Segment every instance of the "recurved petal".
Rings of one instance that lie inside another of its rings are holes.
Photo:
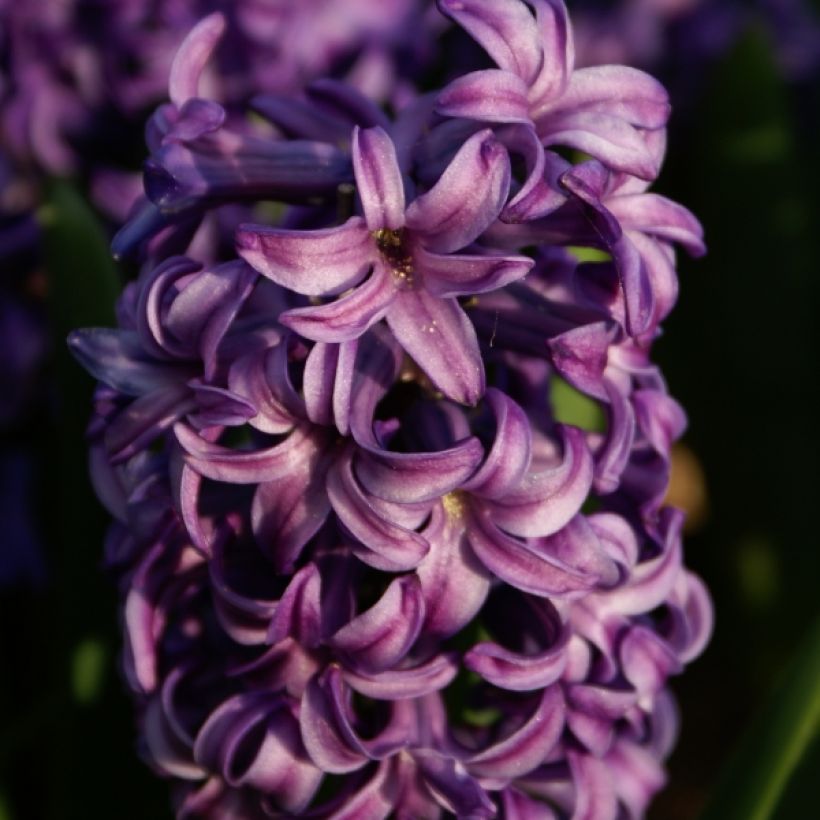
[[[393,276],[380,264],[376,264],[369,278],[346,295],[321,306],[290,309],[279,316],[281,323],[307,338],[322,342],[345,342],[359,337],[371,326],[383,318],[398,293]]]
[[[464,658],[465,666],[499,688],[514,691],[530,691],[547,687],[560,678],[567,665],[566,638],[555,645],[541,652],[526,655],[511,651],[497,644],[489,642],[481,642],[472,647]]]
[[[209,770],[220,772],[227,783],[235,787],[248,787],[273,796],[283,810],[298,813],[310,802],[324,774],[308,758],[301,740],[298,723],[286,704],[275,698],[254,693],[233,696],[212,713],[198,734],[194,750],[195,758]]]
[[[581,507],[592,484],[593,472],[593,462],[582,431],[574,427],[559,425],[563,443],[563,455],[559,463],[550,468],[530,472],[516,489],[502,498],[486,502],[491,511],[493,521],[507,532],[524,537],[534,537],[551,535],[572,519]]]
[[[532,434],[529,421],[523,409],[510,398],[495,388],[488,388],[485,398],[495,418],[495,436],[491,447],[479,469],[463,485],[463,489],[477,496],[490,499],[502,497],[518,485],[530,466],[532,453]]]
[[[359,283],[377,257],[374,241],[362,217],[353,217],[341,226],[311,231],[294,231],[247,224],[240,226],[236,235],[237,251],[249,264],[264,275],[286,288],[310,296],[336,295]]]
[[[703,229],[700,223],[690,211],[681,205],[658,194],[641,193],[637,194],[615,196],[610,198],[607,203],[610,210],[617,218],[625,230],[637,230],[671,242],[678,242],[693,256],[702,256],[706,250],[703,239]]]
[[[414,251],[414,268],[423,276],[424,286],[426,290],[438,297],[449,297],[484,293],[499,289],[510,283],[522,278],[533,268],[534,260],[522,256],[434,254],[421,247],[417,247]]]
[[[425,615],[424,599],[419,581],[414,575],[406,575],[395,579],[376,604],[356,617],[335,633],[329,641],[330,645],[350,657],[354,667],[373,672],[387,669],[399,663],[409,651],[419,634]]]
[[[657,155],[649,148],[636,128],[623,120],[602,112],[581,110],[575,111],[548,112],[535,120],[536,130],[545,146],[565,145],[591,155],[613,170],[622,171],[647,180],[655,180],[659,170]]]
[[[501,579],[516,588],[537,596],[547,597],[556,596],[570,596],[592,588],[596,582],[596,577],[566,564],[559,560],[505,534],[484,516],[472,516],[466,535],[471,547],[488,570]]]
[[[499,67],[515,74],[528,86],[534,81],[542,64],[542,46],[534,17],[525,4],[516,0],[438,0],[439,9],[466,31],[483,47]]]
[[[351,688],[363,695],[380,700],[395,701],[421,697],[440,690],[447,686],[457,674],[459,665],[455,653],[444,653],[435,656],[427,662],[415,667],[390,670],[371,674],[351,668],[343,671],[344,679]]]
[[[354,477],[349,454],[332,466],[327,474],[327,490],[330,501],[341,523],[365,547],[356,550],[358,557],[366,563],[378,569],[394,572],[415,569],[430,549],[428,542],[416,532],[402,528],[381,516],[368,501]]]
[[[614,342],[619,329],[613,322],[597,322],[572,329],[549,339],[547,343],[555,369],[571,384],[581,391],[598,399],[607,400],[608,396],[603,381],[603,375],[607,364],[609,348]]]
[[[171,65],[169,81],[169,96],[172,102],[181,107],[188,99],[197,97],[200,77],[205,66],[223,35],[226,25],[225,17],[217,12],[202,19],[189,33],[178,50]]]
[[[635,434],[635,414],[629,399],[622,393],[620,388],[606,379],[603,383],[609,400],[607,407],[607,433],[602,448],[596,453],[594,486],[601,495],[614,492],[618,487],[631,452]]]
[[[400,292],[390,307],[386,317],[388,325],[398,341],[441,392],[454,401],[474,406],[485,392],[485,375],[476,333],[468,317],[455,298],[438,298],[422,290],[408,290]]]
[[[467,769],[473,775],[502,781],[522,777],[544,762],[558,741],[563,730],[565,719],[565,708],[564,699],[559,686],[555,685],[546,688],[538,706],[526,722],[516,731],[505,739],[470,757],[463,762]]]
[[[618,813],[618,804],[611,773],[605,761],[588,754],[571,751],[568,754],[568,760],[575,787],[575,805],[571,820],[615,820]]]
[[[447,116],[499,123],[530,123],[530,118],[526,84],[516,75],[508,71],[493,69],[485,69],[464,75],[451,82],[439,93],[436,103],[437,113]]]
[[[462,146],[434,186],[411,203],[406,212],[406,226],[418,235],[418,239],[427,249],[437,253],[450,253],[471,244],[496,220],[506,201],[510,186],[511,173],[509,157],[506,150],[488,128],[471,136]]]
[[[483,450],[478,438],[471,437],[445,450],[419,453],[395,453],[374,448],[360,454],[355,463],[356,476],[367,491],[377,497],[393,503],[410,504],[434,500],[462,485],[473,472],[483,456]]]
[[[174,431],[178,441],[187,454],[187,463],[200,474],[208,478],[229,483],[254,484],[288,477],[302,464],[314,457],[317,451],[323,448],[325,443],[321,437],[317,437],[315,428],[308,426],[296,427],[284,441],[272,447],[259,450],[236,450],[207,441],[185,424],[180,423],[175,426]]]
[[[662,84],[646,73],[637,69],[621,65],[604,65],[577,69],[572,74],[562,96],[551,109],[554,113],[558,110],[584,110],[600,112],[623,120],[633,125],[648,129],[656,129],[665,126],[671,111],[668,94]]]
[[[404,226],[405,199],[403,183],[394,144],[385,130],[380,127],[361,129],[354,127],[352,142],[352,159],[357,189],[368,228],[373,232],[382,229],[397,230]]]

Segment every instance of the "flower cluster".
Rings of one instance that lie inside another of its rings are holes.
[[[170,100],[150,120],[145,202],[117,237],[118,251],[142,253],[142,272],[120,298],[118,328],[76,331],[69,341],[76,356],[100,382],[91,433],[94,486],[115,519],[105,551],[124,596],[125,672],[138,704],[144,757],[172,782],[178,817],[475,818],[638,818],[664,781],[663,763],[676,734],[676,713],[665,683],[702,650],[711,629],[711,606],[702,584],[681,563],[681,513],[664,505],[672,444],[686,422],[650,357],[651,345],[676,298],[675,246],[702,253],[701,227],[686,209],[648,190],[662,162],[669,104],[663,87],[640,71],[618,66],[575,69],[571,26],[562,0],[438,0],[440,10],[479,44],[496,65],[459,76],[436,93],[407,96],[391,115],[347,83],[319,80],[300,95],[261,94],[251,101],[255,117],[239,120],[202,92],[200,76],[223,31],[222,16],[205,17],[184,42],[170,70]],[[567,384],[587,397],[602,423],[573,426],[550,396]]]

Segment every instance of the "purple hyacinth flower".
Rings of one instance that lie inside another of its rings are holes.
[[[406,205],[405,190],[394,147],[386,131],[376,128],[354,131],[352,149],[355,178],[365,217],[353,217],[342,226],[310,233],[243,225],[237,236],[240,253],[250,264],[282,286],[310,296],[345,295],[330,304],[287,311],[279,320],[304,336],[322,342],[344,342],[355,338],[384,317],[393,334],[439,389],[455,401],[474,405],[484,391],[484,374],[476,336],[456,297],[494,290],[525,275],[533,263],[524,257],[488,253],[454,254],[472,244],[499,215],[509,190],[509,161],[505,150],[487,130],[475,134],[463,145],[435,186]]]

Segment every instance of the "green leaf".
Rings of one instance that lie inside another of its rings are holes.
[[[717,789],[700,820],[767,820],[776,816],[775,812],[791,778],[816,736],[820,722],[820,620],[818,618],[799,647],[781,683],[764,709],[750,727],[720,780]]]
[[[107,653],[104,644],[98,639],[89,638],[80,642],[74,651],[72,659],[72,691],[75,701],[81,704],[89,704],[97,700],[101,694],[107,669]]]
[[[562,423],[574,425],[585,430],[603,432],[606,428],[605,417],[600,405],[593,399],[577,390],[562,378],[554,375],[550,381],[550,400],[556,420]]]
[[[64,334],[75,328],[93,326],[110,326],[115,323],[114,304],[120,290],[120,282],[109,248],[108,240],[97,219],[84,199],[68,181],[54,179],[50,184],[45,204],[37,214],[43,230],[50,300],[56,326],[59,332]]]

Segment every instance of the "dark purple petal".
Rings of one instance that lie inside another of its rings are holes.
[[[496,816],[495,806],[485,791],[474,778],[469,775],[461,764],[452,758],[427,750],[418,750],[413,753],[414,760],[420,771],[426,786],[442,806],[456,816],[473,820],[482,820]]]
[[[224,703],[212,713],[198,734],[194,748],[195,758],[210,770],[220,772],[228,784],[235,787],[248,787],[273,796],[277,804],[285,811],[299,813],[310,802],[324,774],[308,759],[301,741],[298,723],[287,706],[275,697],[249,693],[235,696]]]
[[[276,644],[289,637],[295,639],[302,647],[315,648],[320,642],[322,637],[321,586],[321,579],[317,566],[311,562],[295,573],[276,607],[268,629],[267,639],[270,644]]]
[[[353,129],[352,156],[356,184],[368,228],[372,231],[384,229],[397,230],[403,227],[405,206],[404,188],[393,142],[382,127],[362,130],[357,127]]]
[[[418,579],[412,575],[406,575],[394,580],[376,604],[349,622],[330,638],[329,644],[350,657],[355,667],[374,672],[390,668],[399,663],[409,651],[419,634],[425,617],[424,597]]]
[[[361,217],[353,217],[342,226],[312,231],[293,231],[254,225],[242,225],[236,233],[237,252],[255,269],[284,287],[306,295],[319,296],[339,294],[361,281],[376,258],[375,242]]]
[[[298,427],[280,444],[261,450],[234,450],[205,440],[184,424],[178,424],[174,431],[178,441],[188,455],[186,462],[201,475],[219,481],[240,484],[253,484],[287,478],[298,466],[315,457],[317,452],[323,448],[324,442],[310,426]]]
[[[458,672],[458,663],[455,654],[439,654],[423,664],[411,668],[395,669],[378,673],[368,674],[362,670],[346,669],[343,673],[345,680],[351,688],[363,695],[380,700],[399,701],[411,698],[419,698],[444,688],[451,682]]]
[[[607,207],[619,221],[625,230],[637,230],[657,237],[666,241],[680,243],[692,256],[699,256],[706,252],[703,240],[703,227],[690,211],[677,203],[657,194],[642,193],[639,194],[616,196],[608,200]]]
[[[439,299],[423,290],[402,290],[391,305],[387,314],[387,323],[398,341],[441,392],[449,398],[462,404],[475,405],[485,391],[485,374],[475,331],[468,317],[455,298]]]
[[[154,361],[145,352],[136,333],[132,331],[100,328],[73,331],[70,335],[68,341],[71,352],[91,375],[115,389],[130,396],[140,396],[158,389],[178,385],[197,374],[193,366]]]

